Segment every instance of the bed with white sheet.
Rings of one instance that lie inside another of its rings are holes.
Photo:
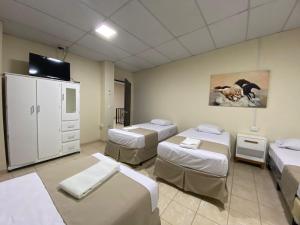
[[[176,136],[159,143],[158,148],[158,156],[156,160],[154,173],[157,176],[185,190],[217,199],[222,202],[226,202],[228,196],[226,182],[228,171],[230,155],[230,134],[224,131],[219,134],[208,133],[199,131],[197,128],[191,128],[180,133]],[[183,147],[176,139],[182,140],[185,138],[200,140],[200,143],[208,143],[213,147],[210,150],[206,149],[202,149],[201,145],[196,149],[191,149]],[[214,151],[214,147],[218,148],[221,147],[225,152]]]
[[[65,179],[87,168],[105,157],[102,154],[98,153],[92,156],[83,158],[66,163],[57,164],[52,166],[42,167],[37,168],[37,172],[6,181],[0,183],[0,224],[8,224],[15,225],[19,224],[44,225],[83,225],[87,224],[92,225],[137,225],[141,224],[154,225],[160,225],[159,212],[157,207],[158,201],[158,186],[156,182],[149,178],[123,165],[120,166],[120,171],[86,196],[79,200],[71,196],[58,188],[60,182]]]
[[[165,123],[160,123],[160,121],[164,122],[166,120],[158,120],[159,123],[155,123],[156,119],[148,123],[137,124],[129,127],[125,127],[121,129],[108,129],[108,143],[105,150],[105,154],[113,158],[118,161],[127,163],[133,165],[137,165],[149,159],[154,157],[157,153],[157,144],[162,141],[176,134],[177,132],[177,126],[168,121]]]
[[[295,223],[300,224],[300,192],[299,177],[297,180],[295,177],[299,176],[300,168],[300,150],[294,150],[281,147],[276,143],[271,143],[269,146],[269,152],[268,166],[271,170],[275,178],[277,183],[281,190],[284,198],[287,203],[288,207],[289,208],[294,219]]]

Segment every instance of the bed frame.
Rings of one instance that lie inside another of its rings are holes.
[[[267,167],[271,172],[276,182],[276,187],[279,192],[281,190],[280,186],[280,182],[281,178],[282,175],[280,171],[276,165],[273,159],[267,153]],[[294,219],[292,214],[290,210],[288,210],[290,216],[292,220],[292,225],[298,225]],[[286,203],[285,198],[283,198],[285,202],[286,205]]]

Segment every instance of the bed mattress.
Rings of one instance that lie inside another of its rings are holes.
[[[271,143],[270,146],[269,151],[269,155],[273,160],[275,164],[281,173],[282,173],[283,169],[285,165],[291,165],[300,166],[300,151],[291,150],[283,148],[278,147],[275,143]],[[297,196],[300,197],[300,187],[299,185],[297,192]]]
[[[113,142],[129,148],[135,149],[136,148],[144,148],[145,146],[145,137],[144,135],[131,132],[121,129],[109,129],[108,134],[108,139]],[[161,141],[176,134],[177,132],[177,126],[175,125],[171,125],[163,126],[155,124],[149,123],[145,123],[141,124],[137,124],[132,126],[132,127],[141,128],[152,130],[157,132],[158,134],[158,141]]]
[[[180,165],[189,168],[204,172],[218,176],[226,176],[228,171],[228,160],[226,156],[222,154],[204,150],[197,151],[183,148],[178,145],[165,141],[158,144],[158,154],[161,158],[166,160]],[[202,132],[197,131],[194,127],[185,131],[178,134],[178,135],[195,139],[203,140],[225,145],[230,149],[230,135],[227,131],[219,135]]]

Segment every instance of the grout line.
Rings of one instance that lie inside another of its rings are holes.
[[[212,41],[215,48],[217,48],[217,46],[212,34],[208,24],[205,17],[204,16],[204,15],[197,0],[194,0],[199,11],[201,16],[202,16],[204,22],[208,31]]]
[[[294,3],[294,5],[289,14],[280,31],[282,31],[280,32],[284,31],[284,29],[288,22],[295,9],[297,6],[297,4],[300,4],[299,2],[300,2],[299,0],[295,0],[297,1]]]
[[[248,8],[247,23],[246,28],[245,41],[247,41],[249,30],[250,15],[250,3],[251,5],[250,0],[248,0]]]

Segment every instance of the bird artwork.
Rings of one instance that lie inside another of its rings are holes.
[[[215,106],[221,106],[244,107],[259,107],[261,108],[266,107],[267,99],[267,94],[269,78],[269,71],[256,71],[252,72],[231,74],[217,75],[212,75],[211,84],[210,99],[209,104]]]

